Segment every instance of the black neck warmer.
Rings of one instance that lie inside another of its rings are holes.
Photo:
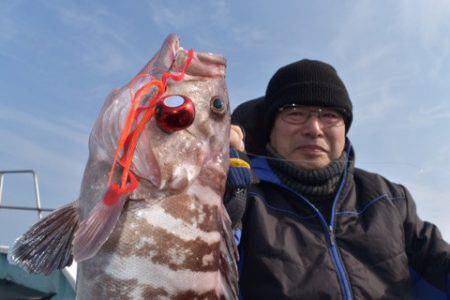
[[[328,166],[314,170],[310,170],[300,169],[292,163],[283,159],[270,145],[266,145],[266,150],[268,157],[268,163],[275,173],[285,185],[304,196],[314,204],[328,220],[330,216],[333,199],[337,191],[347,159],[347,155],[345,151],[338,160],[332,161]]]

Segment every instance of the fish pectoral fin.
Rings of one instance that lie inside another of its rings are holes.
[[[87,219],[83,220],[80,224],[75,234],[73,242],[73,254],[75,261],[79,262],[90,258],[94,256],[108,239],[114,228],[120,216],[125,203],[128,199],[128,195],[122,195],[114,205],[106,205],[103,200],[96,204]]]
[[[15,241],[8,254],[8,261],[12,264],[16,264],[31,273],[39,273],[49,275],[52,271],[66,267],[72,263],[72,242],[75,231],[78,226],[79,218],[77,201],[73,202],[58,209],[41,219],[26,232]]]

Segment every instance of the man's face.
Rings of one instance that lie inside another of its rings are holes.
[[[270,136],[270,144],[276,151],[280,155],[300,168],[309,170],[321,168],[329,165],[331,161],[338,159],[342,154],[345,144],[345,126],[343,118],[339,115],[339,119],[336,124],[330,126],[329,121],[333,116],[326,112],[335,112],[334,110],[326,108],[322,108],[322,115],[321,120],[318,116],[317,111],[320,107],[303,106],[296,110],[291,108],[281,110],[277,115]],[[300,115],[300,119],[306,119],[305,123],[301,124],[297,121]]]

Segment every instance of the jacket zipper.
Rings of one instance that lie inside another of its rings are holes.
[[[346,273],[346,271],[339,254],[335,239],[334,231],[334,227],[332,225],[328,225],[322,214],[320,212],[309,200],[295,191],[288,187],[283,184],[280,185],[288,190],[307,203],[313,210],[318,217],[321,223],[325,233],[327,242],[332,255],[333,261],[337,268],[339,281],[344,294],[344,300],[353,300],[353,298],[349,282]],[[341,189],[339,189],[334,202],[332,211],[331,224],[333,224],[334,220],[334,205],[336,201]]]
[[[344,169],[344,174],[343,179],[336,194],[332,207],[330,225],[328,225],[325,219],[318,209],[305,197],[288,187],[283,184],[278,184],[290,191],[308,204],[319,218],[325,233],[327,242],[328,242],[332,257],[338,271],[338,276],[340,283],[342,289],[344,293],[344,300],[353,300],[353,298],[346,270],[339,253],[338,248],[336,244],[333,224],[335,224],[335,207],[340,194],[342,189],[344,185],[347,172],[347,169]]]
[[[331,217],[330,224],[329,226],[322,214],[320,212],[308,199],[297,193],[297,192],[281,183],[282,182],[274,182],[270,179],[269,181],[288,190],[308,204],[319,218],[325,233],[328,244],[331,251],[332,257],[338,271],[338,276],[341,287],[344,293],[344,298],[347,300],[353,300],[353,296],[351,290],[346,270],[339,253],[338,248],[336,244],[335,236],[333,224],[335,224],[335,208],[341,192],[345,183],[347,175],[347,165],[346,165],[341,183],[332,204]],[[350,149],[346,151],[349,153]]]
[[[337,203],[345,183],[347,176],[347,164],[343,173],[343,178],[340,184],[332,205],[330,224],[327,228],[327,232],[330,239],[331,251],[338,269],[338,273],[341,278],[341,280],[344,289],[345,299],[352,300],[353,298],[346,270],[339,252],[335,238],[334,224],[336,224],[335,220],[336,216],[335,212]],[[319,215],[321,213],[318,211]],[[326,221],[324,220],[326,225]]]
[[[343,288],[345,299],[351,300],[353,299],[350,287],[346,273],[345,267],[342,262],[341,258],[338,251],[338,247],[336,245],[334,233],[334,228],[330,225],[328,228],[328,232],[330,243],[330,249],[336,265],[338,270],[338,275],[343,286]]]

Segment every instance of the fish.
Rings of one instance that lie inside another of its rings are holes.
[[[83,177],[79,196],[77,200],[60,208],[42,219],[16,240],[7,258],[30,272],[47,274],[71,264],[73,260],[78,261],[76,291],[77,299],[238,299],[237,261],[239,257],[231,228],[231,222],[222,201],[225,190],[229,161],[230,107],[225,78],[226,60],[223,56],[206,52],[196,52],[183,49],[176,34],[170,34],[156,54],[128,84],[111,92],[100,111],[89,138],[89,156]],[[147,116],[146,123],[137,124]]]

